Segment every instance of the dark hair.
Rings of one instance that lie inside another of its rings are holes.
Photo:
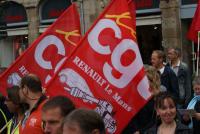
[[[106,133],[105,130],[105,126],[102,118],[99,114],[92,110],[86,109],[77,109],[73,111],[66,117],[65,118],[63,122],[63,127],[66,124],[71,124],[76,123],[78,124],[80,128],[82,133],[84,134],[88,134],[92,132],[94,129],[98,129],[100,132],[100,134],[104,134]]]
[[[174,50],[174,52],[179,58],[181,55],[181,49],[177,47],[169,47],[168,50]]]
[[[61,114],[63,117],[64,117],[70,113],[71,111],[75,109],[75,106],[72,101],[68,98],[64,96],[57,96],[55,97],[54,97],[50,99],[43,105],[42,110],[43,111],[45,111],[56,108],[60,108]]]
[[[29,74],[25,76],[21,79],[21,88],[24,88],[24,86],[27,86],[31,91],[35,93],[38,92],[42,92],[42,85],[40,80],[39,77],[34,74]]]
[[[8,97],[14,104],[19,105],[20,101],[19,92],[20,89],[19,86],[14,86],[7,88],[7,95]]]
[[[162,108],[164,104],[164,100],[169,98],[172,99],[172,100],[174,103],[176,107],[176,102],[173,96],[168,92],[160,92],[157,96],[156,94],[155,101],[155,108],[157,109],[158,108]]]
[[[18,105],[21,113],[25,113],[25,112],[28,108],[29,107],[28,104],[22,103],[20,101],[19,93],[20,87],[18,86],[14,86],[7,88],[7,95],[8,99],[14,103],[16,105]]]
[[[200,76],[196,76],[192,82],[193,87],[195,85],[200,85]]]
[[[175,52],[178,56],[179,58],[181,55],[181,49],[179,48],[174,48]]]

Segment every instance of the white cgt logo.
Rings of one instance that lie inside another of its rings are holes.
[[[62,41],[57,37],[53,35],[49,35],[45,37],[40,41],[35,50],[34,57],[37,63],[41,68],[49,70],[54,69],[54,73],[57,72],[58,69],[62,64],[65,60],[66,59],[66,54],[64,45]],[[57,51],[59,55],[65,56],[65,57],[58,62],[55,68],[52,67],[51,61],[46,61],[43,57],[43,55],[44,51],[51,45],[55,45],[58,51]],[[45,81],[46,84],[52,77],[53,76],[47,75]]]
[[[112,66],[107,62],[104,63],[103,69],[103,73],[107,80],[113,85],[119,88],[125,88],[138,73],[143,67],[142,59],[141,58],[137,44],[133,40],[129,39],[124,39],[115,47],[113,51],[111,51],[109,44],[105,45],[102,45],[99,41],[99,36],[102,31],[107,28],[111,29],[114,31],[115,35],[116,38],[120,39],[122,38],[122,34],[120,28],[115,22],[115,21],[108,19],[101,19],[95,26],[89,34],[88,36],[88,40],[89,44],[94,51],[102,55],[111,55],[111,60]],[[137,90],[141,96],[145,99],[147,99],[152,95],[149,91],[149,86],[147,78],[146,79],[146,75],[140,82],[137,86]],[[136,57],[132,62],[132,63],[127,66],[122,65],[121,60],[123,54],[129,50],[130,50],[134,52],[136,56]],[[112,71],[114,68],[122,74],[120,78],[115,78],[117,77],[113,76]]]

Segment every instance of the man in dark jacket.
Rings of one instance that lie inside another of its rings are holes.
[[[188,103],[191,97],[191,76],[187,64],[182,61],[181,62],[180,56],[181,58],[181,53],[180,49],[176,48],[168,48],[167,54],[169,61],[169,63],[167,65],[171,67],[171,68],[175,73],[178,79],[179,89],[179,103],[182,107],[183,106]]]
[[[178,80],[175,74],[172,69],[168,66],[165,66],[164,63],[165,55],[163,51],[159,50],[154,50],[151,56],[151,60],[152,66],[153,66],[160,72],[161,84],[161,85],[177,99],[179,98],[179,93]]]

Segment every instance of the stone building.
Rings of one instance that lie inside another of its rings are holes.
[[[197,0],[135,0],[137,11],[136,23],[137,27],[137,36],[138,42],[144,63],[148,64],[150,60],[150,56],[152,51],[156,49],[164,49],[170,46],[175,46],[181,48],[183,53],[183,60],[189,64],[192,71],[192,56],[193,50],[192,43],[186,38],[186,34],[188,30],[197,5]],[[49,25],[53,23],[58,16],[68,7],[70,6],[72,0],[1,0],[0,3],[0,67],[7,67],[15,60],[18,55],[28,47],[28,44],[31,44]],[[83,35],[89,28],[98,16],[102,10],[106,7],[110,0],[74,0],[77,4],[79,10],[81,21],[82,31]]]

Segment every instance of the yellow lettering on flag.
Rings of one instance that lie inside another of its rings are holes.
[[[70,32],[66,32],[61,30],[56,30],[56,32],[60,34],[64,34],[65,35],[65,39],[71,44],[75,46],[77,46],[77,44],[70,40],[69,37],[72,36],[80,36],[80,34],[78,32],[80,31],[76,30]]]
[[[130,27],[120,22],[120,19],[131,19],[130,12],[126,12],[124,13],[123,13],[119,15],[110,15],[106,14],[105,17],[108,18],[116,18],[116,22],[117,24],[130,30],[133,37],[136,39],[136,31]]]

